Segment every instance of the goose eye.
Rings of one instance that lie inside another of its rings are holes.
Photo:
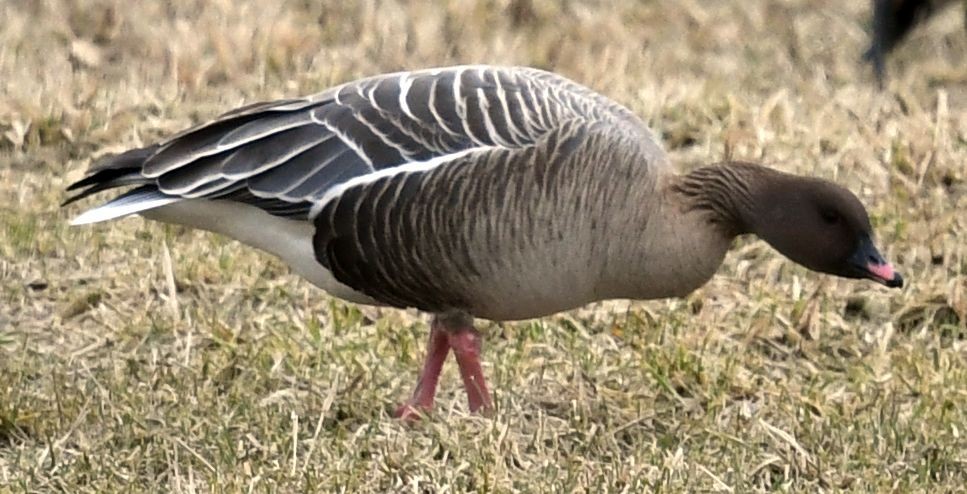
[[[820,213],[822,218],[824,222],[830,225],[834,225],[838,223],[840,219],[839,214],[834,211],[825,210]]]

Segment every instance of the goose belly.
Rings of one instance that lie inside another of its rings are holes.
[[[566,257],[542,249],[525,256],[508,254],[499,257],[482,276],[472,283],[467,297],[472,305],[467,311],[477,317],[499,321],[519,320],[542,317],[577,308],[602,299],[595,289],[599,271],[593,259],[574,250]]]

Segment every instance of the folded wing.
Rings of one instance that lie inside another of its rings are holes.
[[[333,198],[333,189],[346,190],[345,184],[370,174],[387,173],[395,167],[414,166],[457,153],[484,148],[517,149],[531,145],[566,121],[576,118],[620,122],[647,132],[628,110],[595,93],[555,74],[527,68],[457,67],[390,74],[347,83],[310,97],[254,104],[228,113],[208,123],[187,130],[160,143],[122,153],[92,167],[87,176],[69,188],[79,191],[68,203],[106,189],[128,186],[139,186],[123,196],[77,218],[75,223],[107,220],[185,199],[229,200],[250,204],[278,216],[307,221],[324,198]]]

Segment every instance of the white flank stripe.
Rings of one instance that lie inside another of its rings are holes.
[[[336,199],[347,190],[356,186],[373,182],[379,179],[400,174],[419,173],[428,171],[474,152],[501,148],[494,146],[480,146],[444,155],[438,156],[426,161],[413,162],[389,168],[382,169],[365,175],[357,176],[330,189],[311,207],[309,215],[310,220],[315,218],[328,203]]]
[[[110,220],[156,208],[183,200],[183,198],[166,196],[157,192],[150,192],[143,195],[128,196],[122,199],[113,201],[85,212],[72,220],[69,224],[73,226],[88,224]]]

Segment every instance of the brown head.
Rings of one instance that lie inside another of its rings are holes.
[[[829,181],[787,174],[756,165],[744,163],[729,163],[695,170],[685,178],[684,185],[698,178],[704,184],[700,189],[708,196],[704,208],[714,210],[737,233],[754,233],[790,259],[812,270],[847,278],[867,278],[890,287],[902,287],[903,279],[880,254],[874,245],[871,224],[866,210],[855,195],[848,190]]]

